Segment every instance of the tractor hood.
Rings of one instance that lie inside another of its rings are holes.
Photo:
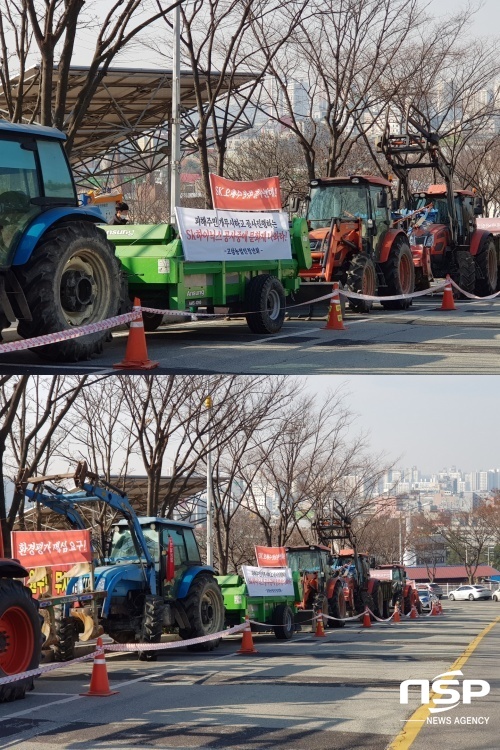
[[[96,568],[94,574],[96,591],[108,591],[107,596],[104,602],[103,609],[103,616],[107,616],[112,599],[126,597],[129,591],[134,590],[140,590],[146,587],[143,569],[137,564],[127,563],[108,566],[101,566]],[[81,593],[90,587],[90,577],[88,573],[83,575],[71,578],[68,584],[67,593]],[[155,574],[153,570],[152,577],[154,579]]]

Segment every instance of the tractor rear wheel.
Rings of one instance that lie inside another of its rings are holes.
[[[18,580],[0,579],[0,677],[18,674],[29,670],[36,669],[39,665],[42,645],[41,620],[38,611],[38,606],[32,596],[30,589],[26,587]],[[24,698],[27,690],[33,689],[34,677],[28,677],[10,684],[0,685],[0,702],[6,702]]]
[[[377,276],[375,266],[371,258],[366,255],[358,254],[353,257],[347,273],[347,290],[360,294],[375,296],[377,291]],[[353,299],[349,299],[349,308],[355,312],[368,313],[372,309],[373,305],[372,301]]]
[[[160,643],[163,629],[163,616],[164,602],[161,596],[147,595],[145,598],[142,626],[140,636],[140,643]],[[138,656],[139,660],[146,661],[157,661],[157,651],[139,651]]]
[[[384,263],[380,265],[386,281],[387,296],[406,294],[410,294],[414,292],[415,286],[415,271],[411,251],[406,237],[400,236],[395,240],[390,252],[389,259]],[[408,309],[412,303],[411,299],[404,300],[382,301],[381,304],[386,309],[399,310]]]
[[[268,274],[261,274],[250,279],[246,288],[245,305],[247,313],[246,318],[248,326],[253,333],[277,333],[282,327],[285,316],[285,307],[286,301],[284,289],[279,279]]]
[[[285,604],[281,604],[276,607],[273,617],[274,632],[277,639],[282,640],[288,640],[292,638],[294,630],[294,617],[291,608]]]
[[[180,635],[183,640],[214,634],[224,630],[224,605],[221,590],[214,578],[209,575],[201,574],[193,582],[188,594],[182,602],[190,624],[189,628],[179,630]],[[193,651],[210,651],[218,646],[221,638],[209,640],[205,643],[193,644],[187,647]]]
[[[330,615],[339,619],[337,620],[329,620],[328,622],[330,627],[335,628],[340,628],[345,626],[345,622],[340,620],[346,617],[346,601],[342,584],[337,584],[334,591],[333,595],[329,601],[329,607]]]
[[[496,249],[494,241],[490,238],[483,246],[475,257],[476,276],[475,291],[476,295],[485,296],[495,293],[498,285],[498,261]]]
[[[462,290],[471,294],[475,294],[476,276],[474,257],[467,251],[458,251],[455,255],[455,265],[450,275],[455,282]],[[454,297],[457,299],[466,298],[459,291],[453,288]]]
[[[40,241],[26,264],[16,267],[15,271],[26,298],[32,317],[32,321],[20,320],[18,327],[19,334],[26,338],[68,330],[75,327],[98,322],[117,315],[121,306],[124,286],[119,262],[104,232],[92,223],[84,221],[74,221],[62,224],[49,230]],[[62,362],[71,362],[89,359],[102,351],[103,344],[109,336],[108,330],[93,333],[74,339],[50,344],[36,349],[41,358]]]
[[[75,620],[71,617],[64,616],[63,606],[54,607],[54,624],[56,641],[52,647],[55,662],[64,662],[72,660],[75,656],[75,647],[78,636]]]

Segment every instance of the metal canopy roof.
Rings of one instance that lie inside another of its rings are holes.
[[[168,124],[171,118],[172,84],[172,71],[164,69],[109,68],[96,90],[74,142],[70,159],[79,184],[103,182],[108,174],[114,173],[113,185],[122,184],[133,178],[148,173],[168,163]],[[196,103],[193,71],[182,69],[180,79],[181,106],[182,110],[181,147],[185,153],[195,152],[195,145],[192,136],[196,128]],[[24,79],[24,117],[27,122],[37,109],[41,67],[36,66],[26,71]],[[255,80],[257,74],[251,71],[239,73],[229,73],[224,77],[221,87],[221,100],[229,95],[237,99],[243,88]],[[70,68],[67,99],[67,121],[74,109],[89,68],[80,66]],[[246,115],[238,121],[232,133],[236,134],[250,128],[253,124]],[[202,81],[218,81],[221,74],[217,72],[199,74]],[[0,87],[0,115],[8,116],[4,93]],[[54,91],[58,78],[58,70],[54,69]],[[17,77],[10,81],[15,93]],[[202,88],[203,99],[207,101],[206,87]]]

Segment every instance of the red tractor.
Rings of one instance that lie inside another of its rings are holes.
[[[413,293],[415,285],[415,273],[408,238],[402,228],[393,225],[389,208],[391,183],[382,177],[361,175],[355,175],[348,177],[321,178],[311,181],[307,218],[310,229],[309,235],[313,262],[311,268],[298,272],[302,281],[298,296],[304,302],[331,291],[332,282],[337,281],[352,292],[375,296],[389,296]],[[366,300],[349,299],[350,308],[358,312],[368,312],[374,303]],[[387,309],[406,309],[411,305],[411,299],[382,301],[382,306]]]
[[[477,218],[483,211],[482,201],[470,190],[459,190],[454,187],[453,169],[440,148],[440,135],[431,131],[429,124],[420,122],[423,118],[418,114],[408,117],[408,132],[403,134],[392,134],[388,126],[378,146],[400,182],[400,191],[403,207],[395,217],[395,223],[406,226],[416,270],[416,288],[427,289],[433,278],[449,275],[466,292],[486,295],[497,291],[500,255],[494,239],[490,232],[477,228]],[[444,182],[429,186],[425,191],[413,192],[409,173],[419,169],[431,170]]]
[[[393,608],[397,602],[400,609],[404,614],[409,614],[413,605],[420,615],[422,610],[420,600],[417,589],[406,577],[406,570],[402,565],[396,564],[381,565],[370,571],[371,578],[381,581],[390,581],[392,590],[391,604]]]
[[[363,553],[358,553],[353,549],[341,549],[338,554],[333,556],[331,562],[333,571],[343,582],[345,599],[348,612],[352,615],[363,613],[367,606],[376,617],[389,618],[389,609],[392,599],[392,586],[389,582],[370,577],[370,557]]]
[[[41,654],[42,639],[41,622],[36,601],[32,597],[31,591],[20,579],[28,578],[29,572],[15,560],[4,558],[3,546],[0,526],[0,678],[21,673],[38,668]],[[14,682],[0,685],[0,702],[12,701],[24,697],[27,690],[33,689],[33,677],[27,677]]]
[[[311,610],[340,619],[346,617],[346,605],[343,582],[333,573],[331,565],[331,554],[329,548],[323,545],[312,544],[307,546],[286,547],[286,553],[288,566],[291,570],[300,572],[303,592],[303,598],[297,609]],[[327,620],[325,624],[331,627],[343,627],[345,623],[338,620]]]

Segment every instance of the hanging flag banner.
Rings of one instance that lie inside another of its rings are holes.
[[[185,261],[265,260],[291,260],[291,245],[287,213],[255,213],[228,211],[221,211],[176,207],[177,222],[182,243]]]
[[[243,575],[247,586],[249,596],[294,596],[294,592],[292,574],[290,568],[263,568],[248,566],[242,566]]]
[[[15,531],[11,532],[12,542],[12,556],[27,568],[42,567],[56,567],[67,564],[73,564],[93,561],[90,539],[90,530],[66,530],[64,531]]]
[[[213,205],[215,209],[230,210],[261,211],[267,211],[274,210],[281,211],[282,207],[280,190],[279,177],[273,177],[250,181],[234,181],[213,174],[209,174]]]
[[[255,546],[255,553],[258,567],[277,567],[279,568],[287,566],[286,551],[284,547],[275,547]]]

